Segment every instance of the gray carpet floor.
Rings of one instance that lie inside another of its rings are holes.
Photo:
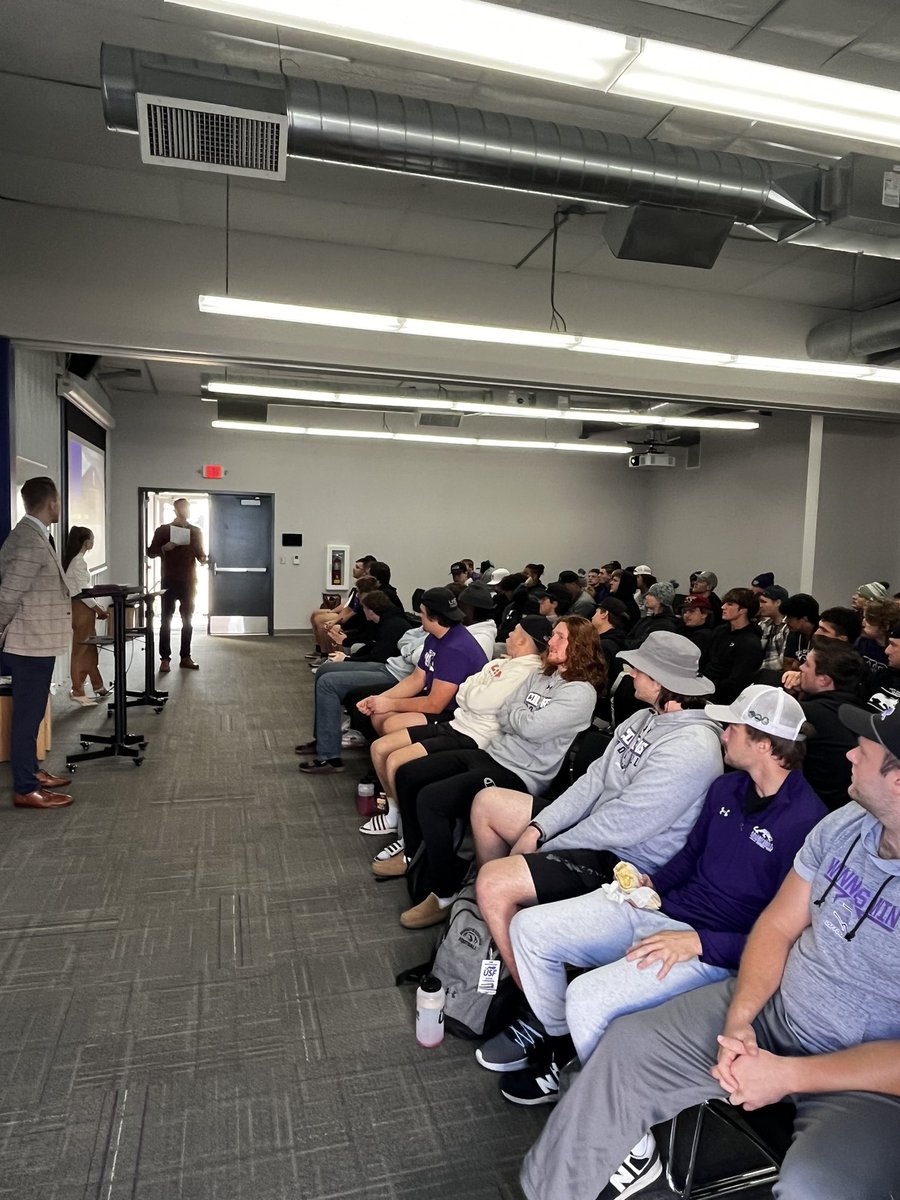
[[[150,739],[142,767],[120,761],[81,764],[73,779],[74,806],[54,813],[0,807],[0,1196],[24,1200],[281,1200],[369,1197],[378,1200],[516,1197],[520,1159],[543,1124],[543,1113],[513,1108],[497,1095],[497,1078],[476,1067],[471,1045],[448,1038],[438,1050],[420,1049],[414,1037],[414,989],[394,987],[394,974],[428,957],[434,934],[405,932],[397,922],[406,894],[403,882],[375,883],[367,866],[382,842],[358,835],[354,783],[368,763],[363,752],[348,752],[345,776],[301,777],[292,747],[311,733],[312,680],[301,639],[198,639],[194,648],[202,670],[169,675],[170,701],[163,714],[131,709],[128,726]],[[54,701],[54,745],[47,765],[59,770],[82,731],[106,729],[105,710],[77,708],[63,694]],[[138,649],[129,682],[140,685],[144,658]]]
[[[162,714],[131,709],[128,726],[150,740],[142,767],[121,760],[82,764],[74,775],[72,808],[42,813],[0,805],[0,1197],[18,1200],[333,1200],[513,1200],[521,1158],[543,1125],[547,1110],[518,1109],[499,1098],[498,1078],[475,1065],[472,1045],[448,1037],[439,1049],[422,1050],[414,1039],[414,989],[394,987],[394,974],[428,957],[435,933],[404,931],[396,919],[407,900],[403,882],[375,883],[368,864],[382,842],[358,835],[354,781],[368,767],[365,753],[348,751],[344,776],[301,777],[292,747],[311,733],[312,682],[301,639],[209,639],[198,636],[193,650],[202,670],[169,675],[170,702]],[[79,709],[63,694],[54,700],[54,744],[47,766],[59,770],[85,730],[106,730],[105,708]],[[142,684],[143,656],[138,648],[128,682]]]

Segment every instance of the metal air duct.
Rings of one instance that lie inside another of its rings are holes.
[[[897,350],[900,346],[900,301],[867,311],[847,314],[823,323],[811,330],[807,338],[806,347],[809,357],[813,359],[839,362],[852,361],[865,361],[869,356]]]
[[[777,236],[785,236],[816,221],[820,176],[817,169],[722,152],[692,148],[367,90],[234,68],[104,44],[100,52],[104,115],[110,130],[138,132],[139,96],[169,97],[236,110],[287,113],[287,154],[294,156],[508,188],[628,207],[646,204],[718,215],[738,222],[774,227]],[[185,159],[179,165],[202,167],[202,162]]]

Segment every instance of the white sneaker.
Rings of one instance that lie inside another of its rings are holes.
[[[392,807],[386,814],[377,814],[372,817],[359,828],[359,833],[377,836],[383,836],[396,833],[399,825],[399,810]]]
[[[349,729],[342,735],[341,744],[342,748],[350,748],[363,747],[367,745],[365,737],[357,730]]]
[[[375,855],[373,861],[386,861],[404,852],[405,845],[403,837],[390,843]]]

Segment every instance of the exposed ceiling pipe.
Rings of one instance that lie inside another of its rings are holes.
[[[288,115],[288,155],[522,190],[622,206],[646,204],[717,214],[742,223],[783,227],[785,234],[815,220],[821,175],[817,169],[717,151],[698,149],[378,92],[246,70],[104,44],[100,53],[104,113],[109,129],[138,132],[138,93]]]
[[[900,301],[868,311],[848,314],[823,323],[811,330],[807,338],[806,347],[809,358],[840,362],[849,361],[864,361],[870,356],[896,350],[900,347]]]

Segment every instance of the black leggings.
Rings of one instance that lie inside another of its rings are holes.
[[[514,772],[496,762],[486,751],[478,749],[447,750],[403,765],[396,774],[396,791],[402,821],[406,855],[411,858],[424,842],[432,890],[439,897],[450,897],[458,890],[468,866],[456,853],[454,831],[459,820],[467,820],[474,797],[483,788],[496,785],[523,792],[527,791],[526,785]]]

